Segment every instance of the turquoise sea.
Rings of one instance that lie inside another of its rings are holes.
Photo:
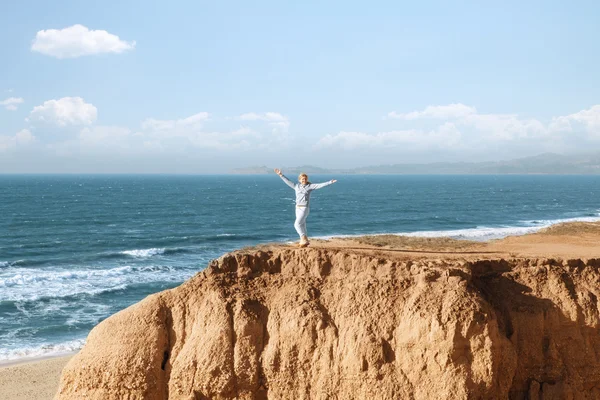
[[[91,328],[105,318],[155,292],[174,287],[204,268],[210,260],[239,247],[269,242],[285,242],[297,239],[294,229],[294,193],[275,174],[255,176],[216,176],[0,175],[0,362],[26,357],[59,354],[80,348]],[[559,222],[600,220],[600,176],[427,176],[363,175],[315,176],[310,180],[319,183],[336,177],[337,183],[313,193],[307,227],[311,237],[322,237],[385,233],[394,233],[424,236],[440,236],[484,240],[528,233]]]

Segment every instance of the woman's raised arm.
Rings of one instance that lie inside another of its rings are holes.
[[[337,180],[333,179],[327,182],[312,184],[310,184],[309,188],[314,190],[319,189],[337,182]]]
[[[276,174],[278,174],[284,182],[285,183],[291,188],[293,189],[295,188],[295,184],[290,180],[286,177],[285,177],[280,169],[276,168],[274,170]]]

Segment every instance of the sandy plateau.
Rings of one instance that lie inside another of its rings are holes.
[[[263,245],[226,254],[179,287],[153,295],[103,321],[90,332],[86,346],[68,362],[62,373],[57,399],[530,399],[600,399],[600,223],[574,223],[555,226],[536,234],[483,243],[441,239],[422,239],[388,236],[315,241],[304,250],[287,245]]]

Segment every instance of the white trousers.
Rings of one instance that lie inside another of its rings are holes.
[[[307,236],[306,219],[310,211],[309,207],[296,207],[296,219],[294,225],[297,232],[300,237]]]

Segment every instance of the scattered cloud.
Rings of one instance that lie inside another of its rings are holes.
[[[0,135],[0,152],[5,152],[15,148],[33,143],[36,139],[28,129],[24,129],[11,136],[7,135]]]
[[[378,150],[389,149],[391,150],[406,147],[412,151],[416,148],[428,148],[437,147],[447,149],[458,145],[462,135],[453,123],[446,123],[435,129],[428,131],[422,131],[413,129],[409,130],[398,130],[371,134],[360,132],[343,132],[333,135],[326,135],[315,144],[315,149],[339,148],[346,150],[375,149]]]
[[[535,119],[526,119],[520,118],[516,115],[506,114],[472,114],[458,120],[456,123],[479,132],[484,137],[493,140],[512,140],[530,138],[541,138],[548,135],[548,131],[542,122]]]
[[[259,121],[267,124],[270,129],[266,131],[257,127],[251,128],[246,126],[230,129],[218,130],[206,129],[207,122],[214,122],[218,124],[231,119],[231,118],[215,121],[211,121],[209,112],[200,112],[189,117],[171,120],[161,120],[149,118],[141,123],[142,131],[134,134],[144,138],[145,146],[152,149],[179,151],[187,146],[191,146],[196,148],[213,149],[226,151],[239,149],[266,148],[278,144],[282,144],[282,137],[286,137],[289,126],[288,118],[278,113],[270,112],[262,114],[252,113],[243,114],[234,119],[245,121]]]
[[[420,154],[426,162],[435,161],[437,156],[452,154],[459,156],[485,154],[505,157],[531,155],[544,152],[581,151],[598,144],[600,137],[600,104],[566,116],[556,117],[544,122],[538,119],[523,117],[516,114],[479,113],[475,107],[457,103],[440,106],[429,106],[422,110],[404,113],[394,112],[387,113],[388,118],[399,120],[399,129],[373,133],[346,131],[323,136],[313,147],[318,150],[332,149],[336,148],[353,152],[346,155],[353,154],[374,157],[378,154],[388,154],[408,156],[417,159]]]
[[[522,118],[515,114],[483,114],[478,112],[475,107],[465,105],[461,103],[453,103],[455,104],[430,106],[421,111],[414,111],[407,113],[402,113],[392,112],[388,113],[388,117],[405,121],[426,120],[444,120],[451,121],[463,131],[469,131],[477,135],[479,139],[498,140],[511,140],[527,138],[540,138],[548,135],[550,132],[544,124],[538,120],[527,118]]]
[[[163,131],[174,130],[180,128],[200,128],[203,122],[209,120],[210,115],[206,112],[200,112],[189,117],[181,119],[173,120],[159,120],[151,118],[146,119],[142,123],[142,129],[147,129],[159,131]]]
[[[65,97],[57,100],[50,100],[46,101],[41,105],[34,107],[27,120],[30,122],[42,122],[57,125],[63,127],[70,125],[91,125],[97,118],[97,109],[94,105],[87,103],[80,97]]]
[[[461,103],[454,103],[449,105],[437,106],[429,106],[421,111],[415,111],[407,113],[398,113],[394,111],[388,113],[388,117],[394,119],[409,120],[413,120],[429,118],[438,119],[448,119],[465,117],[477,113],[476,109],[473,107],[467,106]]]
[[[188,117],[167,120],[163,119],[149,118],[142,121],[138,130],[115,126],[97,126],[93,124],[96,118],[97,111],[91,104],[87,104],[80,98],[66,98],[48,101],[34,109],[31,113],[29,121],[43,121],[64,127],[72,125],[84,125],[75,136],[59,141],[50,141],[46,143],[47,149],[60,156],[78,154],[123,154],[139,156],[160,153],[170,156],[188,156],[194,154],[194,149],[208,150],[201,154],[213,154],[212,149],[230,153],[236,150],[249,150],[254,149],[269,150],[286,145],[287,133],[283,133],[278,129],[273,128],[271,124],[285,122],[289,125],[288,119],[277,113],[268,113],[247,118],[258,121],[263,121],[264,126],[249,127],[245,126],[231,127],[231,121],[240,117],[212,120],[209,112],[199,112]],[[45,128],[35,126],[43,132]],[[213,125],[221,128],[214,130]]]
[[[189,117],[173,120],[159,120],[151,118],[142,121],[142,131],[135,134],[144,141],[145,146],[149,149],[180,151],[190,146],[198,148],[225,150],[231,150],[250,147],[261,135],[257,132],[247,127],[241,127],[237,129],[221,131],[213,131],[205,129],[205,123],[210,120],[210,114],[206,112],[200,112]]]
[[[7,110],[13,111],[17,110],[18,104],[22,104],[25,100],[22,98],[11,97],[1,101],[0,102],[0,106],[4,106]]]
[[[249,112],[251,113],[246,113],[239,116],[238,119],[244,121],[262,121],[267,122],[269,126],[276,130],[283,132],[287,132],[289,128],[290,124],[289,118],[279,113],[273,112],[259,113]]]
[[[61,59],[70,58],[74,58],[82,56],[106,53],[121,53],[135,49],[135,41],[128,42],[120,39],[119,37],[104,30],[91,30],[81,24],[77,24],[63,29],[51,29],[38,31],[30,50]]]
[[[595,105],[590,108],[573,114],[553,118],[549,129],[560,132],[572,132],[578,129],[586,132],[590,136],[594,138],[600,138],[600,105]]]

